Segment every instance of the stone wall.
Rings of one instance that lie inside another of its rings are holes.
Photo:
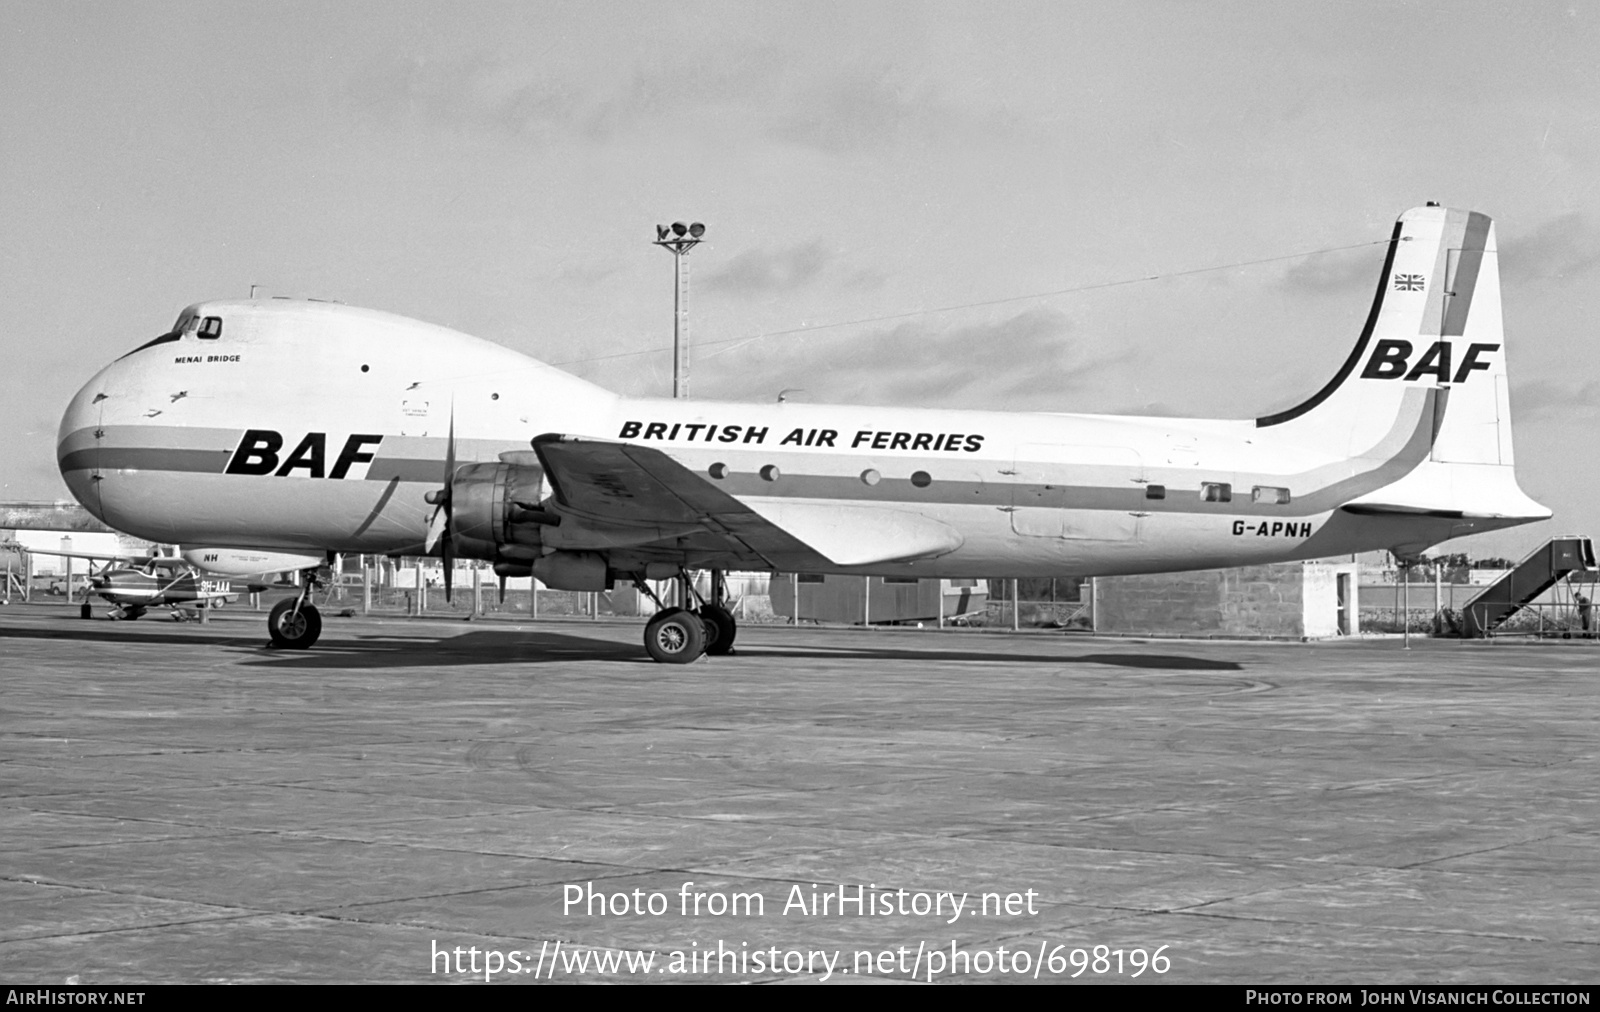
[[[1222,570],[1098,578],[1095,588],[1095,627],[1099,632],[1138,635],[1255,636],[1300,638],[1306,635],[1305,628],[1302,563],[1296,562]]]

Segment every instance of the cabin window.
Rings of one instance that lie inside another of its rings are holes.
[[[222,321],[220,317],[209,316],[204,318],[198,329],[199,338],[214,340],[220,338],[222,331]]]
[[[920,578],[914,577],[883,577],[882,581],[884,585],[899,584],[905,584],[914,585],[920,583]]]
[[[1166,496],[1166,486],[1158,484],[1148,484],[1145,488],[1145,498],[1151,500],[1163,500]]]
[[[1205,502],[1231,502],[1231,484],[1218,482],[1204,482],[1201,486],[1201,499]]]
[[[1288,504],[1291,500],[1290,490],[1286,488],[1267,486],[1254,486],[1252,490],[1252,502],[1279,505]]]
[[[927,472],[923,471],[915,471],[910,478],[911,482],[915,487],[922,488],[928,487],[932,481],[931,475]]]
[[[818,574],[797,574],[797,583],[811,583],[820,584],[825,582],[825,576]]]

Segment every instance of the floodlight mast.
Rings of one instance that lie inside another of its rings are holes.
[[[656,229],[658,238],[652,243],[674,253],[674,320],[672,397],[685,398],[688,393],[689,356],[688,351],[689,333],[688,312],[690,271],[684,257],[692,248],[701,242],[706,227],[701,223],[686,224],[680,221],[669,226],[657,225]]]

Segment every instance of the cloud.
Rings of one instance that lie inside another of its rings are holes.
[[[704,379],[715,368],[730,394],[793,388],[805,391],[797,399],[808,401],[1005,410],[1067,410],[1066,395],[1085,389],[1106,368],[1131,355],[1131,351],[1096,358],[1086,353],[1065,313],[1050,307],[1036,307],[991,323],[947,327],[924,320],[826,340],[789,338],[781,345],[763,343],[736,351],[738,359],[719,362],[707,355]]]
[[[813,241],[779,250],[751,250],[737,255],[716,271],[703,278],[700,283],[705,289],[743,296],[765,295],[793,291],[813,283],[834,257],[819,241]]]
[[[1279,282],[1281,287],[1295,293],[1318,295],[1331,295],[1372,289],[1376,285],[1382,266],[1381,252],[1375,260],[1372,249],[1364,247],[1352,250],[1340,250],[1309,256],[1295,263],[1286,270]]]
[[[1524,235],[1510,237],[1500,243],[1500,260],[1503,279],[1510,282],[1526,282],[1540,280],[1559,280],[1593,270],[1600,261],[1600,239],[1581,213],[1572,212],[1547,221]]]
[[[409,122],[450,130],[476,130],[533,140],[576,139],[598,144],[638,133],[714,129],[720,138],[754,134],[835,154],[882,148],[907,140],[935,143],[953,137],[1010,134],[1019,130],[1015,118],[997,108],[972,109],[950,100],[939,77],[910,82],[888,67],[823,72],[772,46],[753,46],[710,62],[643,62],[628,73],[587,79],[539,60],[484,53],[442,59],[391,53],[368,61],[355,71],[345,87],[346,100],[363,114],[386,124]]]
[[[834,154],[879,149],[907,140],[933,141],[956,134],[1009,132],[1015,125],[997,112],[975,113],[961,108],[944,98],[935,82],[910,83],[897,80],[886,70],[877,72],[856,71],[814,82],[790,99],[774,115],[768,132],[778,138]]]
[[[1513,417],[1517,421],[1530,422],[1551,419],[1565,419],[1569,421],[1578,416],[1589,416],[1600,412],[1600,380],[1593,380],[1583,383],[1569,383],[1540,379],[1523,382],[1513,381],[1511,394]]]
[[[385,123],[408,121],[454,129],[484,129],[513,135],[569,132],[581,121],[586,105],[585,97],[537,73],[528,65],[486,55],[434,58],[392,54],[366,62],[352,75],[346,87],[347,99],[365,113]]]
[[[591,287],[599,284],[623,271],[623,266],[614,260],[602,261],[589,260],[563,264],[557,274],[562,281],[576,286]]]

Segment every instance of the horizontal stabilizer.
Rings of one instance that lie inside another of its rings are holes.
[[[1379,516],[1436,517],[1451,519],[1459,519],[1469,517],[1464,511],[1398,504],[1373,502],[1352,504],[1342,507],[1344,511],[1356,515]]]

